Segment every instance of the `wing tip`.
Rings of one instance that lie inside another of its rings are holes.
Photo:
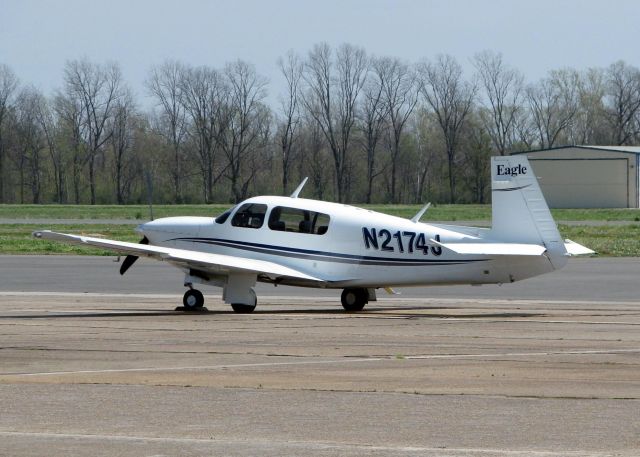
[[[48,230],[37,230],[32,232],[32,237],[39,239],[42,239],[45,233],[49,232],[50,233],[52,231]]]
[[[571,256],[592,255],[596,255],[597,252],[587,247],[573,241],[569,239],[565,239],[564,245],[568,255]]]

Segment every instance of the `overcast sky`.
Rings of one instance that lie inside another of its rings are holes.
[[[65,61],[85,56],[96,62],[119,61],[125,77],[137,94],[142,105],[149,105],[143,84],[151,66],[170,58],[196,65],[205,64],[220,68],[226,62],[240,58],[253,63],[258,71],[270,79],[271,101],[283,87],[275,60],[291,49],[304,54],[316,43],[325,41],[334,46],[346,42],[364,47],[369,54],[396,56],[412,63],[444,52],[453,55],[471,73],[469,59],[478,52],[487,49],[502,52],[507,63],[520,69],[530,82],[542,77],[550,70],[567,66],[582,69],[594,66],[606,66],[619,59],[640,67],[640,38],[638,31],[640,0],[492,0],[315,0],[226,0],[100,0],[0,0],[0,63],[8,64],[23,82],[33,84],[48,94],[62,85],[62,69]]]

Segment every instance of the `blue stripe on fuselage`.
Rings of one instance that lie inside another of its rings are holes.
[[[353,263],[367,265],[392,265],[413,266],[436,265],[454,265],[486,261],[491,259],[440,260],[442,259],[402,259],[386,257],[364,256],[303,249],[224,239],[183,237],[185,238],[174,238],[166,241],[181,241],[215,245],[249,251],[291,257],[326,261],[344,263]]]

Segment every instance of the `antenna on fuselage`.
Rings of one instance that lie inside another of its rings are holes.
[[[292,198],[298,198],[299,193],[301,192],[308,179],[308,177],[305,177],[303,180],[295,190],[290,196]]]
[[[415,223],[419,222],[421,218],[424,214],[430,207],[431,206],[431,202],[429,202],[417,213],[411,219],[411,221]]]

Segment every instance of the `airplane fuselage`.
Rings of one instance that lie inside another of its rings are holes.
[[[325,287],[358,287],[369,288],[393,286],[509,283],[551,271],[555,268],[546,256],[536,258],[517,256],[460,255],[436,245],[431,240],[452,243],[486,240],[490,233],[489,229],[426,224],[351,206],[305,199],[269,196],[249,199],[234,207],[221,224],[221,218],[193,217],[163,218],[141,225],[138,229],[154,245],[276,262],[326,281]],[[242,222],[238,215],[248,204],[265,211],[249,223]],[[301,286],[312,285],[303,280],[288,279],[281,283]],[[286,226],[280,220],[287,211]],[[317,225],[320,218],[326,225]]]

